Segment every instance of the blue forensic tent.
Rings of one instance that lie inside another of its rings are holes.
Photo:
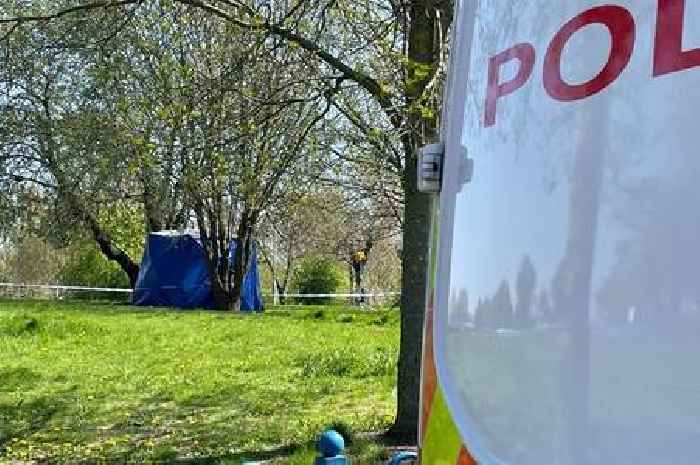
[[[260,284],[260,279],[257,262],[257,247],[253,245],[250,261],[250,266],[243,280],[241,292],[241,302],[240,311],[252,312],[255,311],[260,312],[264,309]],[[229,249],[229,263],[232,265],[241,242],[235,238],[231,243]],[[231,279],[229,279],[229,286],[231,286]]]
[[[133,301],[136,306],[164,306],[182,308],[213,308],[210,277],[207,267],[204,251],[197,231],[185,231],[183,232],[162,232],[149,234],[134,291]]]
[[[166,306],[186,309],[199,308],[214,308],[214,302],[211,290],[211,280],[206,261],[206,256],[197,231],[168,231],[149,234],[133,296],[133,303],[138,306]],[[242,292],[242,311],[263,310],[261,297],[255,250],[250,269],[244,280]],[[236,248],[233,242],[230,249]]]

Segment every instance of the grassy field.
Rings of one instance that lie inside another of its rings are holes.
[[[391,421],[395,406],[395,367],[398,349],[398,314],[394,311],[359,312],[341,308],[304,308],[247,316],[206,312],[186,312],[136,309],[114,305],[67,302],[0,300],[0,463],[132,463],[235,464],[248,460],[264,460],[273,463],[312,464],[314,436],[327,425],[335,423],[356,434],[350,450],[355,463],[372,463],[386,452],[363,433],[382,431]]]

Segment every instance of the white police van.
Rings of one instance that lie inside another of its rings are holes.
[[[424,351],[420,460],[422,464],[541,465],[683,465],[700,464],[700,116],[700,0],[463,0],[458,3],[442,145],[428,147],[424,154],[425,170],[442,162],[442,180],[423,178],[425,190],[436,190],[434,256]]]

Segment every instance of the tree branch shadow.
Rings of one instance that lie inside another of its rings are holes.
[[[65,412],[68,406],[62,398],[73,390],[71,390],[48,396],[41,396],[28,401],[21,398],[16,402],[0,402],[0,456],[4,455],[10,442],[15,438],[19,439],[28,437],[45,429],[54,417]],[[19,392],[25,388],[36,383],[41,377],[27,368],[0,369],[0,379],[4,380],[0,388],[0,392]]]

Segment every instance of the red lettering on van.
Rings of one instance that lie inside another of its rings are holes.
[[[493,126],[496,121],[497,103],[499,99],[514,92],[523,86],[531,76],[534,67],[535,59],[535,49],[530,43],[523,43],[515,46],[493,57],[489,60],[488,83],[485,112],[485,127]],[[520,62],[517,74],[512,80],[502,83],[500,81],[500,75],[501,67],[515,58]]]
[[[682,42],[683,37],[685,4],[685,0],[659,0],[655,42],[653,75],[656,77],[700,66],[700,48],[684,52]]]
[[[635,47],[636,33],[635,21],[630,11],[621,6],[605,5],[587,10],[566,23],[556,34],[548,46],[544,61],[543,79],[544,87],[549,96],[556,100],[568,102],[584,99],[600,92],[615,82],[629,64]],[[683,38],[685,7],[685,0],[658,0],[657,20],[653,56],[653,76],[657,77],[700,66],[700,48],[683,50]],[[567,43],[578,31],[592,24],[602,24],[607,28],[611,36],[612,45],[608,60],[602,70],[590,81],[579,84],[571,84],[563,80],[561,69],[562,53]],[[496,121],[497,104],[499,99],[516,91],[525,85],[532,74],[536,52],[533,45],[525,42],[494,56],[489,60],[488,79],[485,114],[485,127],[493,126]],[[513,59],[519,59],[520,67],[515,78],[505,83],[500,83],[500,72],[503,65]]]
[[[620,6],[607,5],[590,9],[582,13],[564,25],[555,36],[548,48],[544,64],[544,86],[548,94],[553,98],[560,101],[572,101],[584,99],[600,92],[614,82],[629,64],[634,47],[635,37],[635,23],[630,11]],[[561,55],[566,44],[576,32],[592,24],[602,24],[607,27],[611,35],[612,45],[608,61],[596,77],[589,81],[581,84],[573,85],[564,81],[561,74]]]

